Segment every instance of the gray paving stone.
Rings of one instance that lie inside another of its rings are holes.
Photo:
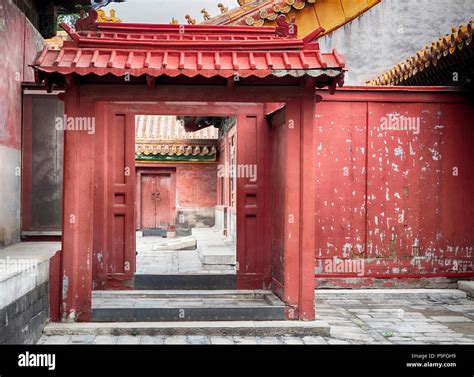
[[[69,343],[74,344],[91,344],[94,342],[95,336],[96,335],[74,335],[70,337]]]
[[[93,343],[93,344],[102,345],[109,345],[116,344],[118,339],[118,337],[117,336],[105,335],[97,335],[94,340]]]
[[[164,343],[165,345],[182,344],[187,344],[187,336],[168,336],[170,337],[166,337]]]
[[[424,342],[422,342],[412,339],[413,340],[408,340],[392,341],[393,344],[407,345],[412,344],[424,344]]]
[[[143,335],[140,340],[140,344],[147,345],[163,345],[165,340],[165,336],[159,335],[151,336],[147,335]]]
[[[258,344],[265,345],[273,345],[282,344],[278,337],[270,336],[268,337],[257,337],[256,339]]]
[[[48,337],[44,335],[42,336],[41,337],[36,344],[39,345],[44,344],[45,342],[48,338]]]
[[[351,342],[349,341],[337,339],[329,339],[327,344],[334,345],[351,344]]]
[[[233,337],[235,344],[249,345],[253,345],[258,344],[257,341],[258,340],[254,337],[242,336],[233,336]]]
[[[303,339],[302,341],[301,337],[287,336],[282,336],[278,338],[280,339],[280,340],[283,344],[292,345],[300,345],[304,344]]]
[[[256,322],[255,327],[259,329],[258,336],[177,336],[148,336],[151,331],[145,331],[137,337],[120,337],[120,342],[137,344],[138,339],[141,344],[224,344],[332,344],[474,344],[474,302],[461,296],[455,292],[440,293],[436,300],[417,297],[398,300],[388,299],[392,293],[386,295],[380,294],[376,297],[357,300],[349,299],[317,299],[316,306],[317,319],[330,324],[331,332],[329,337],[313,336],[276,336]],[[119,337],[107,335],[112,333],[107,327],[85,330],[80,327],[73,327],[65,332],[61,332],[60,327],[47,326],[44,333],[50,336],[43,336],[37,344],[59,344],[86,343],[90,341],[85,334],[96,334],[92,344],[118,344]],[[180,330],[175,334],[185,334],[188,332]],[[395,336],[385,336],[391,332]],[[431,296],[428,291],[424,296]]]
[[[208,336],[187,336],[187,344],[196,345],[205,345],[210,344],[210,340]]]
[[[210,339],[211,344],[216,345],[230,345],[235,344],[234,339],[230,336],[211,336]]]
[[[68,344],[71,337],[69,336],[55,335],[57,336],[50,336],[45,340],[43,344],[47,345],[60,344]]]
[[[368,342],[373,341],[375,340],[366,333],[351,333],[347,332],[345,333],[331,333],[331,337],[333,338],[351,341],[356,341],[364,343],[370,343]]]
[[[134,336],[124,335],[120,335],[122,336],[118,336],[117,343],[115,344],[128,345],[139,344],[140,342],[140,336]]]
[[[307,336],[302,338],[304,344],[311,345],[323,344],[327,344],[327,340],[329,340],[328,338],[324,338],[320,336]]]
[[[433,316],[432,319],[438,322],[472,322],[472,320],[463,316]]]

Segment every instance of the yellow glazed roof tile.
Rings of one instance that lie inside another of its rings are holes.
[[[286,14],[288,19],[295,18],[298,28],[298,36],[303,37],[321,25],[326,31],[323,35],[329,33],[356,18],[377,4],[382,0],[240,0],[241,7],[234,9],[203,22],[218,25],[242,25],[265,26],[274,26],[276,17],[280,14]]]

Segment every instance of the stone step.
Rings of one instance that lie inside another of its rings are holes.
[[[236,251],[235,244],[231,243],[220,231],[213,228],[194,228],[192,231],[193,236],[196,237],[198,254],[203,266],[203,269],[211,271],[214,270],[235,271],[236,259]]]
[[[169,290],[165,291],[153,290],[145,290],[141,291],[94,291],[92,299],[92,320],[98,322],[138,322],[161,321],[235,321],[258,320],[284,320],[285,305],[271,291],[255,290],[248,290],[244,291],[238,290]]]
[[[235,289],[236,285],[236,274],[190,274],[168,275],[135,274],[135,290],[216,290]]]
[[[180,335],[235,336],[321,336],[326,337],[330,335],[330,327],[327,322],[320,320],[314,321],[233,321],[191,322],[185,321],[177,323],[178,322],[106,322],[96,323],[92,322],[84,323],[51,323],[46,326],[44,330],[44,335],[49,336],[92,335],[111,335],[115,336],[126,335],[132,335],[136,336],[145,335],[152,336],[163,335],[167,336]]]
[[[466,298],[466,293],[460,290],[452,289],[359,289],[315,289],[315,295],[316,299],[355,299],[407,299],[411,298],[441,300],[454,300]]]
[[[474,298],[474,281],[470,281],[466,280],[467,281],[459,281],[458,284],[458,289],[464,292],[465,292],[468,297]]]

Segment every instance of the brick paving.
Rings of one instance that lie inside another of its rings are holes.
[[[144,335],[130,336],[79,335],[65,336],[43,336],[37,344],[197,344],[201,345],[216,344],[405,344],[474,344],[474,300],[466,298],[441,298],[422,299],[401,294],[398,298],[367,297],[356,299],[349,299],[336,296],[316,299],[317,318],[328,322],[331,326],[331,333],[330,337],[312,336],[261,336],[257,337],[247,336],[165,336],[161,335],[155,336]]]

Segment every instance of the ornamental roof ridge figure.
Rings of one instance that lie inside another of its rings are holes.
[[[80,11],[80,18],[77,19],[74,25],[74,29],[77,31],[90,31],[97,30],[98,26],[97,25],[98,13],[95,9],[91,8],[87,10],[87,16],[85,16],[85,11],[83,10]]]
[[[297,34],[297,27],[296,22],[294,16],[291,20],[291,23],[287,22],[286,17],[286,16],[282,14],[278,16],[276,20],[277,26],[276,25],[275,35],[281,37],[296,38]]]

